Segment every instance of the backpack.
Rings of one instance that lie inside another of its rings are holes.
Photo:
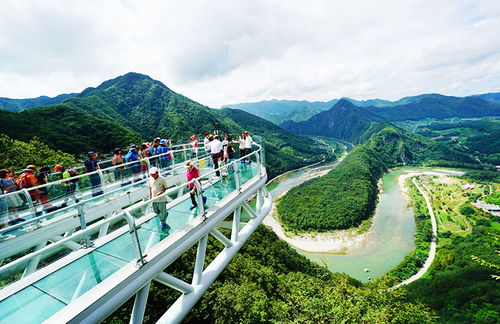
[[[75,183],[81,180],[79,179],[81,178],[72,178],[78,176],[78,174],[75,170],[69,169],[71,170],[67,170],[70,175],[72,179],[70,179],[70,182]]]
[[[18,186],[20,190],[22,189],[31,187],[30,183],[27,180],[27,174],[23,173],[15,182],[17,186]]]

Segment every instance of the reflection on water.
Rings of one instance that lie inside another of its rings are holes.
[[[373,220],[373,226],[365,241],[363,246],[349,251],[344,255],[309,253],[297,250],[300,254],[304,255],[314,262],[326,266],[333,272],[347,273],[352,277],[364,282],[368,281],[368,277],[375,277],[385,273],[401,262],[406,254],[413,250],[414,246],[415,223],[412,210],[407,208],[409,201],[402,193],[397,182],[398,176],[409,172],[428,171],[439,171],[422,168],[401,168],[383,175],[383,191],[379,196],[379,200]],[[284,191],[296,186],[306,180],[311,172],[316,172],[318,168],[310,170],[304,170],[294,173],[279,181],[279,185],[272,185],[270,192],[275,198]],[[364,268],[368,268],[371,272],[364,272]]]

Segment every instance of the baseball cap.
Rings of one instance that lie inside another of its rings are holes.
[[[155,174],[159,172],[159,169],[156,167],[152,167],[149,171],[150,174]]]

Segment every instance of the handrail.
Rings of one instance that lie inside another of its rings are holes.
[[[67,210],[77,208],[86,204],[89,204],[96,200],[107,196],[131,187],[137,186],[138,184],[142,184],[147,181],[147,178],[136,182],[133,182],[125,186],[111,190],[112,191],[105,192],[101,195],[86,200],[82,200],[79,202],[56,210],[43,215],[37,216],[32,218],[10,226],[0,229],[0,235],[4,233],[9,232],[28,225],[42,220],[50,217],[55,214],[57,214]],[[167,175],[168,174],[178,170],[184,168],[184,166],[178,166],[166,171]],[[206,156],[198,160],[208,159],[210,157]],[[27,198],[31,199],[28,193]],[[16,194],[21,193],[19,190]],[[69,181],[66,178],[65,181]],[[25,188],[23,191],[27,191]],[[4,197],[8,197],[5,194]]]
[[[81,174],[70,178],[57,180],[49,182],[45,184],[39,185],[34,187],[26,188],[28,191],[32,191],[40,189],[47,186],[60,184],[65,183],[71,180],[78,179],[91,175],[100,173],[99,171],[103,172],[104,171],[113,171],[119,168],[123,168],[137,163],[141,163],[141,161],[149,160],[154,159],[165,157],[172,154],[187,151],[192,151],[194,148],[187,148],[183,149],[177,150],[172,150],[168,152],[153,156],[149,157],[142,158],[142,159],[124,163],[119,165],[111,166],[107,168]],[[3,196],[6,197],[17,192],[13,192]]]
[[[178,147],[188,146],[191,144],[189,143],[185,143],[183,144],[178,144],[172,145],[169,149],[177,148]],[[98,164],[102,163],[102,164],[111,162],[112,160],[112,158],[108,159],[99,160],[98,163]],[[78,165],[80,166],[74,166],[73,169],[76,170],[82,169],[85,167],[82,165]],[[200,143],[203,147],[204,143],[202,142],[198,142],[198,145],[200,145]],[[187,149],[189,148],[185,148],[183,149]],[[52,167],[54,166],[53,164]],[[197,146],[199,147],[201,146]]]
[[[34,251],[0,267],[0,273],[7,271],[34,258],[60,246],[63,244],[85,235],[103,225],[121,217],[125,218],[130,228],[130,234],[137,235],[137,225],[134,218],[131,215],[131,211],[138,209],[151,203],[158,199],[166,196],[170,193],[180,189],[194,182],[198,192],[201,196],[202,189],[202,185],[199,179],[193,179],[173,187],[169,188],[169,190],[158,196],[135,204],[125,209],[121,212],[110,217],[102,219],[83,229],[83,228],[72,234],[52,244],[46,246],[41,249]],[[257,159],[261,151],[261,145],[255,144],[259,147],[257,150],[224,165],[205,174],[205,176],[228,168],[228,166],[235,165],[240,161],[255,155]],[[143,254],[138,241],[134,241],[134,246],[136,250],[137,257],[137,261],[144,265]],[[200,213],[201,217],[205,218],[205,213]],[[239,192],[240,188],[238,187],[234,190]],[[137,252],[138,250],[140,253],[140,258]],[[239,173],[235,173],[237,178]],[[258,176],[261,176],[260,171]]]

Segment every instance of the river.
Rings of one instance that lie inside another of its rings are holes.
[[[382,179],[382,189],[373,219],[373,226],[359,247],[345,251],[345,254],[311,253],[296,249],[300,253],[316,263],[327,266],[330,271],[344,273],[363,282],[367,282],[369,277],[374,278],[387,272],[401,262],[406,254],[413,250],[414,246],[415,222],[412,208],[408,208],[409,198],[403,194],[398,183],[398,176],[411,172],[430,172],[428,171],[447,173],[446,171],[433,169],[404,167],[394,170],[384,175]],[[336,164],[330,164],[325,166],[302,170],[288,174],[276,183],[272,183],[267,187],[274,199],[287,190],[303,182],[312,176],[323,175]],[[370,272],[364,272],[365,267]]]

